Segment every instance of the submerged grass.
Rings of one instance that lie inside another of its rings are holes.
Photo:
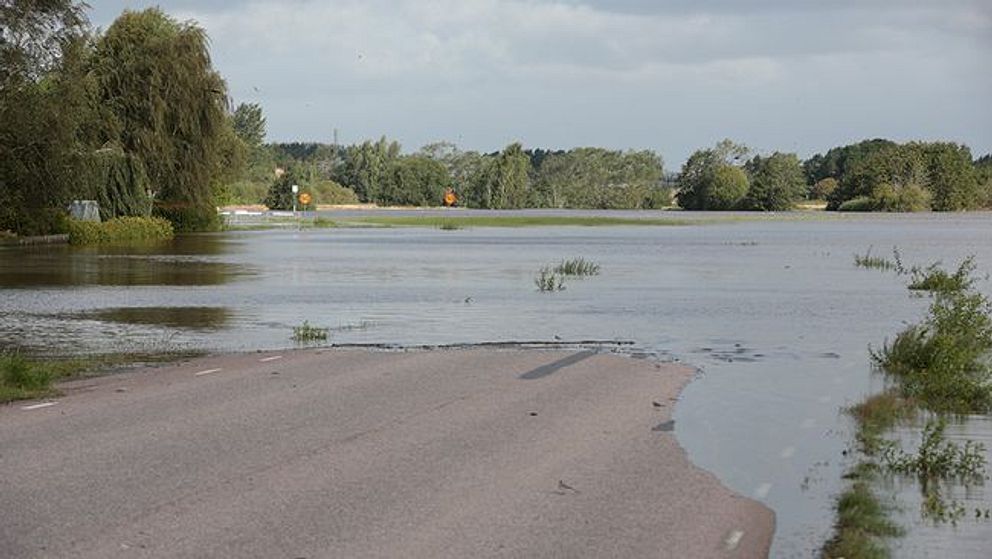
[[[898,536],[903,533],[902,529],[889,518],[889,509],[881,501],[871,488],[874,475],[869,468],[860,468],[847,476],[854,481],[838,499],[836,506],[837,518],[834,537],[824,547],[823,556],[832,559],[884,559],[889,557],[889,550],[884,539]]]
[[[317,327],[310,325],[308,321],[304,321],[302,325],[293,328],[292,339],[297,342],[308,342],[325,341],[328,336],[328,328]]]
[[[594,262],[586,260],[582,257],[563,261],[554,267],[553,271],[558,274],[564,276],[572,276],[576,277],[593,276],[598,275],[600,271],[600,265]]]
[[[564,276],[550,267],[543,267],[538,273],[534,280],[534,282],[540,292],[555,292],[565,290],[564,280]]]
[[[872,255],[872,247],[869,247],[865,254],[861,255],[857,254],[854,255],[854,262],[857,267],[868,269],[873,269],[885,271],[897,271],[901,272],[902,266],[899,253],[897,249],[893,248],[893,260]]]

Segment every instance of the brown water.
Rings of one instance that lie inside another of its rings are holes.
[[[982,272],[992,271],[992,214],[966,214],[749,221],[676,227],[559,228],[434,230],[426,229],[354,229],[238,232],[191,236],[143,250],[81,250],[68,247],[0,248],[0,345],[50,355],[177,348],[229,351],[292,347],[291,328],[305,321],[330,329],[329,343],[443,344],[509,340],[633,340],[637,351],[700,366],[700,376],[684,393],[672,426],[692,459],[737,491],[764,501],[776,511],[778,526],[773,557],[810,557],[831,531],[833,496],[839,491],[852,427],[838,410],[882,386],[868,372],[867,345],[878,344],[924,314],[927,301],[910,297],[898,277],[853,267],[853,255],[870,247],[884,255],[897,245],[907,263],[928,263],[939,258],[951,265],[973,253]],[[982,556],[992,545],[992,523],[978,520],[934,527],[919,521],[912,486],[893,489],[905,505],[900,518],[912,531],[897,543],[897,556]],[[541,266],[580,256],[602,265],[601,276],[568,282],[566,291],[550,294],[536,291],[532,278]],[[976,418],[958,427],[960,436],[990,439],[990,423]],[[960,492],[968,506],[992,507],[984,488]],[[990,293],[989,281],[978,286]]]

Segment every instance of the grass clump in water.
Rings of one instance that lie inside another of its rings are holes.
[[[68,228],[69,242],[74,245],[117,244],[168,240],[174,238],[174,230],[172,224],[167,220],[156,217],[119,217],[103,222],[88,222],[73,220],[68,221]]]
[[[911,269],[912,279],[908,287],[912,291],[925,291],[933,293],[952,293],[966,291],[972,288],[975,281],[973,275],[976,268],[973,257],[967,257],[954,273],[947,272],[936,263],[925,268],[915,268]]]
[[[897,249],[893,248],[893,259],[891,260],[881,257],[871,255],[872,247],[869,248],[864,255],[854,254],[855,266],[867,269],[875,269],[885,271],[894,271],[901,272],[903,269],[900,256]]]
[[[824,558],[869,559],[883,559],[889,557],[889,551],[883,539],[902,535],[902,529],[888,518],[888,509],[872,490],[870,484],[874,475],[869,467],[858,467],[846,477],[855,480],[839,497],[836,506],[837,520],[835,526],[835,535],[824,547],[823,554]]]
[[[553,292],[565,290],[564,276],[553,269],[549,267],[543,267],[535,278],[534,282],[540,292]]]
[[[581,277],[598,275],[600,271],[600,265],[582,258],[576,258],[563,261],[552,269],[554,272],[562,276],[568,276]]]
[[[326,341],[328,336],[328,329],[310,325],[308,321],[304,321],[302,325],[293,328],[292,340],[303,343],[307,342]]]
[[[981,479],[985,472],[984,445],[971,440],[965,441],[962,446],[945,439],[946,420],[939,418],[927,422],[924,430],[922,442],[916,452],[910,453],[894,448],[885,454],[883,459],[888,468],[899,473],[915,475],[925,481],[929,481],[956,477],[964,479]]]

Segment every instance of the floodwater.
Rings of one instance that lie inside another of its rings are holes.
[[[40,353],[72,354],[183,348],[228,351],[292,347],[291,328],[304,322],[330,329],[328,343],[446,344],[522,340],[631,340],[639,351],[700,367],[700,376],[684,391],[671,426],[692,459],[739,493],[764,501],[778,513],[773,557],[811,557],[831,532],[833,497],[840,491],[853,427],[839,410],[883,386],[869,371],[868,344],[879,344],[925,313],[927,300],[909,296],[903,280],[890,273],[854,268],[853,255],[871,248],[884,257],[897,245],[906,264],[942,261],[952,266],[973,253],[982,274],[992,271],[992,214],[944,215],[845,216],[710,223],[673,227],[567,227],[511,229],[358,229],[251,231],[191,236],[144,250],[77,249],[69,247],[0,248],[0,345]],[[892,490],[902,504],[898,517],[911,533],[894,544],[897,556],[983,556],[992,545],[992,522],[967,515],[954,526],[920,520],[918,489],[908,482]],[[568,282],[564,292],[539,293],[532,280],[542,266],[582,256],[602,265],[600,276]],[[992,497],[983,487],[954,488],[952,495],[969,509],[992,507]],[[992,423],[976,418],[954,427],[955,436],[992,441]],[[992,293],[992,284],[984,278],[978,288]]]

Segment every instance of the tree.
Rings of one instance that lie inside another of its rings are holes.
[[[769,157],[754,156],[745,166],[749,178],[750,185],[742,202],[742,207],[749,210],[780,211],[791,209],[803,195],[806,185],[802,167],[796,154],[775,152]]]
[[[713,148],[694,152],[683,166],[678,181],[676,199],[679,206],[688,210],[728,210],[736,208],[747,192],[747,175],[738,167],[749,151],[747,147],[724,139]]]
[[[295,194],[292,191],[292,186],[301,183],[300,178],[297,174],[294,169],[290,169],[274,180],[271,184],[267,195],[263,203],[267,208],[275,210],[288,210],[294,207]]]
[[[474,207],[498,209],[525,208],[529,202],[529,159],[523,151],[520,143],[513,143],[483,164],[469,186],[469,199]]]
[[[340,182],[354,191],[362,201],[373,201],[380,197],[380,191],[384,188],[386,174],[392,161],[399,157],[400,147],[397,142],[390,142],[383,136],[376,142],[366,141],[359,145],[349,146],[346,151],[345,161],[341,171]]]
[[[81,129],[90,116],[89,84],[84,67],[86,22],[82,3],[56,0],[17,1],[0,0],[0,231],[9,230],[26,235],[56,232],[60,229],[65,206],[77,188]]]
[[[231,121],[234,132],[246,145],[252,148],[258,148],[264,142],[266,134],[266,120],[262,112],[261,105],[254,103],[240,103],[231,116]]]
[[[983,201],[975,168],[972,163],[972,154],[967,146],[946,142],[934,142],[921,144],[910,144],[911,148],[919,149],[922,153],[927,176],[927,185],[933,197],[933,209],[937,211],[954,211],[976,209],[981,207]]]
[[[139,12],[125,11],[97,42],[94,69],[100,91],[101,102],[116,117],[109,135],[119,137],[123,150],[138,156],[144,163],[152,189],[157,213],[169,219],[178,230],[209,229],[217,224],[212,185],[220,169],[226,129],[231,126],[226,113],[227,102],[226,83],[212,67],[205,32],[193,22],[179,23],[155,7]]]
[[[382,205],[440,206],[444,192],[451,185],[451,178],[443,164],[428,157],[414,155],[400,158],[391,163],[384,184],[375,202]]]

